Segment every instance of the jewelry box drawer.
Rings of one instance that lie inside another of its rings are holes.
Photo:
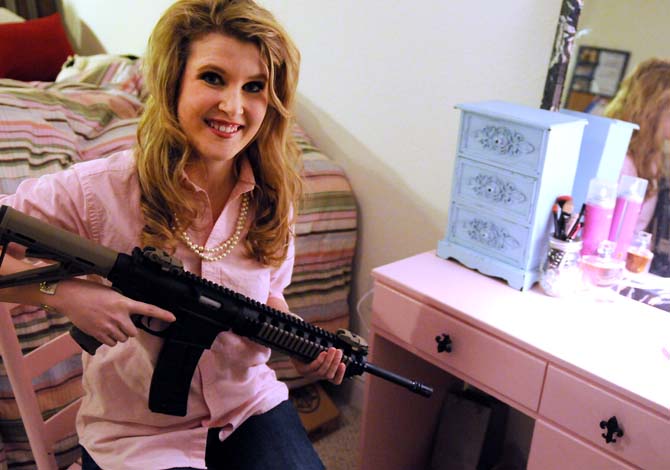
[[[435,364],[446,369],[453,368],[460,374],[487,385],[500,394],[532,410],[537,410],[546,366],[545,362],[487,333],[466,324],[439,310],[421,303],[384,285],[377,283],[374,289],[372,324],[376,327],[391,334],[429,356]]]
[[[608,451],[629,462],[646,470],[667,470],[670,466],[670,454],[667,450],[668,437],[670,433],[670,422],[636,405],[621,399],[599,387],[562,370],[549,366],[540,409],[540,414],[566,428],[602,449]],[[608,433],[614,441],[607,443],[606,438]],[[618,430],[623,432],[622,436],[617,435]]]
[[[446,236],[448,241],[482,253],[516,267],[523,268],[530,235],[530,228],[515,222],[490,215],[485,211],[472,207],[468,207],[453,201],[449,213],[450,222]]]
[[[620,470],[634,470],[634,468],[611,456],[582,442],[570,435],[538,419],[534,427],[531,447],[526,470],[565,470],[566,468],[577,469]]]
[[[463,158],[458,160],[453,179],[454,184],[453,197],[463,203],[473,204],[489,210],[502,211],[508,216],[526,224],[530,223],[533,213],[533,204],[537,191],[538,179],[521,174],[497,168]]]
[[[462,120],[458,151],[473,158],[528,174],[537,175],[541,174],[542,156],[542,148],[546,130],[474,113],[464,112]]]

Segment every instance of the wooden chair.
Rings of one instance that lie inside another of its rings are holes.
[[[62,439],[75,434],[75,417],[80,405],[81,398],[77,399],[46,420],[43,417],[33,385],[33,380],[58,363],[82,350],[67,332],[23,355],[10,312],[15,304],[0,303],[0,351],[25,429],[38,470],[58,470],[53,445]],[[76,464],[69,468],[77,468]]]

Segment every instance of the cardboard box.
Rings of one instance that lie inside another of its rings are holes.
[[[337,427],[338,419],[341,414],[334,403],[319,384],[316,383],[290,390],[289,397],[299,413],[300,419],[308,434],[327,432]]]

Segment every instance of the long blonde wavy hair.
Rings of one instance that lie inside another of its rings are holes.
[[[141,243],[173,250],[177,243],[173,228],[176,216],[184,228],[191,226],[199,215],[189,190],[184,187],[181,176],[187,164],[196,157],[178,121],[177,110],[180,85],[192,42],[212,32],[225,34],[257,45],[268,72],[269,103],[265,118],[255,138],[242,152],[249,160],[257,182],[249,202],[255,216],[244,242],[251,256],[264,264],[276,266],[286,258],[291,226],[290,213],[301,195],[300,154],[292,133],[293,109],[299,72],[300,54],[293,42],[271,13],[249,0],[180,0],[166,10],[151,34],[144,60],[146,85],[149,96],[138,127],[137,165],[141,190],[141,208],[145,222]],[[239,173],[240,157],[235,160],[235,171]]]
[[[639,177],[648,180],[649,184],[646,199],[658,192],[658,181],[665,164],[663,160],[663,143],[664,137],[659,131],[659,124],[664,113],[670,112],[670,60],[658,58],[650,58],[638,64],[634,71],[623,81],[619,90],[613,99],[605,109],[604,115],[608,117],[638,124],[640,129],[633,132],[628,150]]]

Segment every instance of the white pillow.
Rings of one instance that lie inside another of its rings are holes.
[[[4,7],[0,7],[0,23],[9,23],[24,22],[25,19]]]

